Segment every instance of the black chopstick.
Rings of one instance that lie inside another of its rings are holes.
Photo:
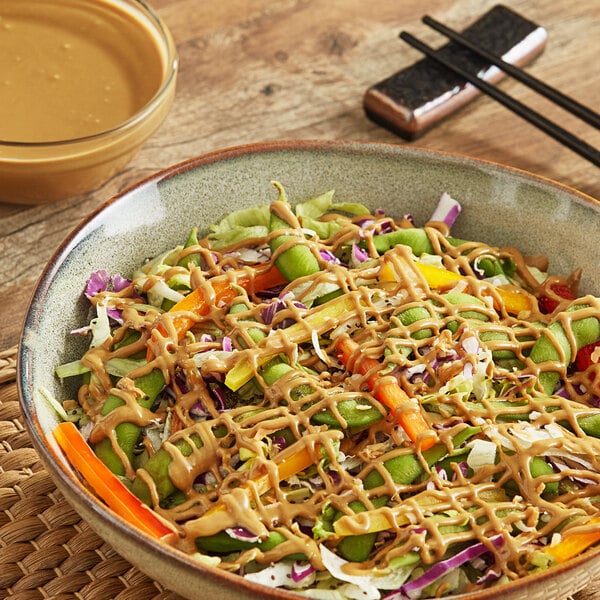
[[[570,133],[561,127],[489,83],[461,68],[432,48],[407,32],[401,32],[399,37],[410,45],[457,74],[462,78],[493,98],[507,108],[595,165],[600,167],[600,151]]]
[[[507,62],[498,56],[477,45],[461,34],[429,16],[424,16],[421,21],[455,42],[467,48],[519,81],[594,127],[600,129],[600,115],[584,105],[512,64]]]

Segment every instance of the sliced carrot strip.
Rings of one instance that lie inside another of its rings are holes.
[[[127,522],[155,538],[163,538],[174,532],[164,522],[125,487],[121,480],[110,471],[93,452],[75,425],[70,422],[62,422],[54,429],[53,435],[69,461],[96,493],[110,508]]]
[[[248,291],[262,291],[288,282],[274,265],[266,270],[258,271],[251,277],[246,271],[239,271],[233,280],[228,277],[212,278],[209,282],[214,292],[214,304],[220,305],[225,304],[230,304],[239,293],[236,287],[241,287]],[[203,288],[196,288],[173,306],[168,312],[184,312],[193,313],[198,316],[205,316],[209,314],[211,307],[210,299],[206,299]],[[178,336],[178,340],[182,339],[195,322],[194,318],[183,315],[174,318],[173,323]],[[161,334],[166,335],[164,327],[159,324],[157,328]],[[149,362],[153,356],[149,347],[146,354]]]
[[[345,337],[336,342],[336,352],[339,360],[351,370],[367,377],[366,381],[367,385],[377,399],[389,409],[393,417],[406,433],[413,443],[420,442],[420,449],[425,450],[437,443],[437,437],[423,416],[419,408],[409,409],[406,403],[413,403],[396,380],[389,378],[382,378],[379,373],[381,366],[378,360],[372,358],[359,356],[360,346],[350,338]]]
[[[241,287],[248,291],[252,288],[255,291],[262,291],[288,282],[275,266],[265,270],[256,272],[252,278],[246,271],[239,272],[234,279],[236,286]],[[169,312],[192,312],[200,316],[206,316],[210,311],[210,305],[207,301],[201,288],[196,288],[171,308]],[[239,293],[232,284],[232,280],[228,277],[223,279],[217,278],[209,280],[215,294],[214,303],[219,304],[229,304]],[[188,329],[194,324],[194,320],[186,317],[180,317],[175,320],[175,325],[180,339],[184,336]]]

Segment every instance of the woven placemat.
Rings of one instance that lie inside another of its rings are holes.
[[[165,589],[122,558],[79,517],[56,488],[32,446],[21,417],[15,380],[16,374],[16,347],[0,353],[0,597],[13,600],[64,599],[76,598],[82,600],[182,600],[180,596]],[[600,600],[600,582],[594,582],[572,600]]]
[[[122,558],[79,517],[56,488],[32,446],[21,417],[15,381],[16,371],[16,347],[0,353],[0,598],[15,600],[59,599],[106,600],[114,598],[121,600],[180,600],[180,596],[165,589]]]

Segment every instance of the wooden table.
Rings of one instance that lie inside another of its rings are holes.
[[[257,141],[290,138],[345,139],[408,143],[370,121],[362,109],[362,96],[367,87],[422,57],[397,38],[403,28],[438,46],[444,40],[419,21],[426,13],[460,29],[495,4],[490,0],[238,0],[198,2],[194,0],[153,0],[153,5],[171,29],[179,51],[181,65],[176,99],[168,119],[127,167],[94,192],[50,205],[28,206],[0,205],[0,351],[17,343],[26,307],[38,274],[61,241],[82,218],[102,202],[142,178],[172,164],[215,149]],[[600,198],[600,171],[487,97],[481,97],[411,145],[456,152],[503,163],[537,173]],[[598,109],[600,33],[600,0],[573,2],[569,0],[508,0],[505,4],[547,28],[550,40],[544,53],[529,67],[532,73]],[[500,87],[600,147],[600,133],[543,100],[518,82],[505,80]]]
[[[257,141],[298,138],[369,140],[402,144],[408,143],[366,119],[362,106],[363,92],[372,84],[421,58],[419,54],[398,40],[398,33],[405,28],[434,45],[442,44],[442,38],[421,24],[420,17],[427,13],[459,29],[493,6],[490,0],[196,0],[150,0],[174,34],[181,62],[176,101],[166,122],[125,169],[94,192],[51,205],[30,206],[0,205],[0,352],[17,344],[30,294],[44,265],[63,239],[81,219],[107,199],[141,179],[169,165],[215,149]],[[461,153],[529,170],[600,198],[600,171],[486,97],[481,97],[411,145]],[[505,4],[546,27],[550,38],[544,54],[529,68],[532,73],[571,94],[585,104],[598,108],[600,33],[600,0],[505,0]],[[506,79],[500,87],[562,124],[595,146],[600,146],[600,134],[541,99],[518,83]],[[593,583],[577,600],[600,599],[600,587]]]

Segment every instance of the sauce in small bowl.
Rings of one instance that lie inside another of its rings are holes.
[[[164,120],[173,100],[177,67],[177,54],[171,35],[159,17],[139,0],[3,0],[0,4],[0,54],[3,64],[0,85],[0,201],[19,203],[42,203],[61,199],[88,191],[101,184],[127,163],[143,143]]]

